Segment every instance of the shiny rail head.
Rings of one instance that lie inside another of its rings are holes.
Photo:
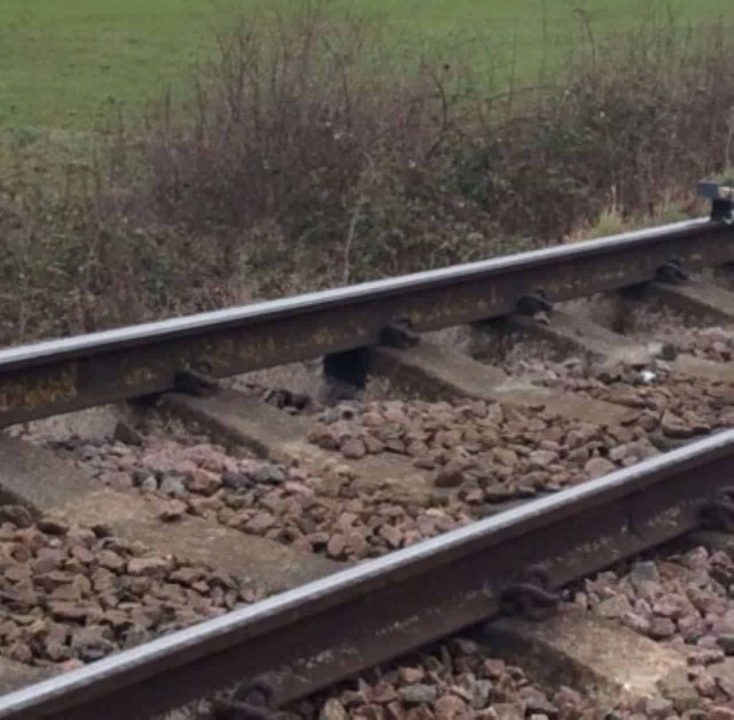
[[[139,324],[66,338],[49,340],[0,350],[0,373],[11,369],[38,364],[53,358],[74,357],[96,352],[103,352],[199,334],[210,329],[252,324],[289,316],[333,308],[345,303],[357,303],[381,297],[387,297],[422,287],[429,289],[478,277],[490,277],[529,266],[550,264],[585,256],[591,256],[615,249],[631,248],[653,242],[695,234],[712,228],[711,218],[699,218],[636,231],[622,233],[581,243],[562,245],[438,269],[368,282],[350,286],[158,321]]]
[[[659,277],[661,269],[677,261],[681,273],[734,261],[734,227],[703,218],[571,245],[566,245],[304,295],[9,349],[0,351],[0,427],[106,404],[173,391],[182,372],[196,372],[218,379],[285,364],[316,359],[381,344],[387,327],[404,318],[416,334],[502,317],[517,312],[522,299],[541,290],[549,302],[563,301],[652,281]]]
[[[463,557],[494,545],[501,549],[528,533],[601,509],[622,497],[638,498],[651,488],[656,488],[660,497],[660,484],[694,473],[693,493],[699,488],[700,471],[722,460],[734,462],[734,430],[730,430],[547,497],[530,501],[516,508],[326,577],[145,644],[116,654],[85,667],[0,697],[0,720],[29,720],[50,717],[54,720],[73,720],[90,717],[90,708],[99,706],[102,718],[106,693],[123,690],[133,693],[142,683],[155,684],[157,677],[166,673],[175,675],[177,669],[204,661],[213,653],[221,653],[235,645],[261,642],[261,638],[280,629],[287,633],[290,624],[339,607],[350,600],[410,578],[428,574],[432,568],[456,565]],[[722,473],[721,485],[729,484],[728,473]],[[137,718],[150,718],[142,707]],[[213,684],[207,691],[214,692],[220,688]],[[211,682],[218,682],[214,673]]]

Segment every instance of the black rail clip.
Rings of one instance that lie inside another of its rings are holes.
[[[727,533],[734,533],[734,487],[726,487],[717,492],[715,496],[702,505],[700,513],[703,526],[707,529],[719,531]]]
[[[730,225],[734,225],[734,179],[730,179],[722,182],[710,181],[705,181],[698,184],[698,195],[712,201],[711,221],[723,222]]]
[[[206,372],[192,369],[187,369],[176,373],[174,379],[174,387],[177,392],[202,397],[212,396],[216,393],[219,387],[218,381]]]
[[[400,317],[395,319],[381,330],[380,337],[380,343],[386,346],[401,349],[406,349],[417,346],[420,341],[420,334],[415,331],[412,321],[407,317]]]
[[[560,594],[551,589],[549,576],[543,568],[528,568],[516,582],[505,589],[502,594],[502,606],[504,611],[511,614],[517,614],[533,620],[543,620],[555,612],[562,598]]]
[[[232,698],[225,700],[219,700],[214,704],[212,720],[278,720],[282,715],[274,704],[275,689],[266,677],[258,677],[240,686],[235,692]]]
[[[657,269],[656,276],[656,281],[667,284],[680,284],[690,277],[683,269],[681,260],[677,258],[673,258],[668,262],[662,265]]]
[[[547,297],[546,293],[542,289],[538,289],[533,293],[521,296],[517,303],[517,312],[522,315],[528,316],[532,316],[542,312],[551,312],[553,308],[551,301]]]

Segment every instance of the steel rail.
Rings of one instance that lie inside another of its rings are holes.
[[[542,568],[553,589],[696,528],[700,523],[702,504],[728,485],[734,469],[734,431],[727,431],[669,453],[522,506],[373,561],[368,562],[108,658],[83,668],[0,697],[0,720],[142,720],[261,673],[275,672],[280,700],[287,701],[488,618],[498,611],[503,591],[531,568]]]
[[[570,245],[566,245],[278,300],[2,350],[0,354],[0,426],[173,389],[179,371],[194,370],[220,377],[378,344],[383,329],[396,319],[408,318],[419,333],[500,316],[514,312],[520,299],[541,289],[554,302],[651,281],[662,266],[676,259],[688,270],[734,261],[734,228],[722,222],[700,219]]]

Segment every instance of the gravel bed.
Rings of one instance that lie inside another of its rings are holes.
[[[429,652],[404,659],[382,670],[373,670],[370,675],[327,695],[312,699],[289,709],[294,717],[306,720],[481,720],[521,720],[525,718],[571,720],[605,716],[590,699],[566,687],[548,689],[533,683],[519,667],[510,666],[500,659],[490,657],[471,639],[453,639]]]
[[[734,357],[734,325],[703,326],[700,319],[670,309],[634,303],[607,308],[602,301],[596,304],[589,303],[572,311],[623,334],[658,356],[646,368],[615,366],[579,357],[568,357],[551,341],[498,332],[492,341],[483,341],[475,349],[484,360],[502,368],[509,374],[540,385],[585,394],[593,398],[621,404],[640,411],[638,422],[660,449],[668,449],[669,443],[704,435],[716,429],[734,426],[734,385],[674,373],[668,361],[681,353],[716,362],[727,363]],[[538,322],[552,322],[552,315],[544,319],[540,314]]]
[[[633,426],[613,428],[563,418],[540,408],[526,411],[486,401],[429,402],[375,401],[361,404],[351,403],[328,409],[319,415],[310,436],[311,441],[323,448],[337,450],[346,458],[360,458],[368,454],[391,454],[405,456],[417,468],[430,473],[437,488],[459,488],[459,497],[470,503],[480,505],[533,496],[540,492],[555,491],[607,473],[619,467],[627,466],[658,453],[642,429]]]
[[[341,403],[314,416],[309,440],[323,449],[335,450],[332,464],[316,468],[295,464],[288,467],[247,456],[237,457],[201,437],[177,430],[174,438],[166,431],[141,432],[121,425],[114,441],[86,441],[76,438],[48,443],[59,453],[74,458],[97,480],[120,491],[139,491],[159,498],[162,521],[181,521],[188,513],[214,518],[227,526],[339,560],[355,560],[378,556],[454,529],[495,511],[500,503],[556,490],[631,464],[658,452],[637,427],[610,429],[560,418],[541,409],[521,411],[482,401],[454,403],[370,401]],[[426,496],[399,490],[389,476],[366,490],[347,462],[369,455],[401,456],[432,481],[434,490]]]
[[[706,713],[705,717],[734,718],[734,593],[734,562],[728,552],[699,546],[652,554],[649,558],[626,564],[585,581],[568,596],[572,602],[601,617],[616,621],[647,637],[674,647],[686,656],[689,670],[681,676],[672,678],[668,692],[675,702],[675,707],[668,707],[668,712],[655,716],[674,717],[673,711],[681,713],[687,708],[699,708]]]
[[[640,369],[619,365],[613,367],[594,364],[577,359],[571,359],[561,362],[526,357],[514,363],[514,373],[537,385],[554,388],[629,407],[631,412],[628,422],[660,449],[666,450],[685,440],[708,434],[714,430],[734,426],[734,385],[674,373],[666,361],[658,360],[649,368]]]
[[[728,361],[734,348],[734,325],[726,320],[698,314],[668,303],[663,299],[648,298],[640,302],[632,300],[617,305],[614,312],[607,316],[598,319],[606,326],[631,338],[644,345],[652,341],[669,344],[680,352],[686,352],[715,361]],[[718,285],[717,280],[708,279],[699,281],[705,284]]]
[[[184,521],[187,514],[209,517],[235,529],[339,560],[354,560],[378,556],[468,523],[477,516],[467,511],[466,503],[446,498],[436,498],[428,506],[406,498],[397,499],[388,483],[367,493],[361,492],[353,471],[339,462],[312,476],[309,469],[297,466],[288,467],[249,457],[234,457],[219,446],[193,437],[139,434],[137,444],[116,441],[111,443],[90,443],[71,439],[53,446],[57,451],[78,460],[83,468],[101,482],[119,490],[138,491],[157,499],[161,521],[169,522]]]
[[[68,527],[54,520],[44,519],[34,522],[27,510],[19,506],[1,506],[0,511],[0,654],[15,661],[37,666],[68,670],[190,624],[223,614],[239,605],[259,600],[264,594],[253,582],[200,565],[187,564],[170,555],[153,552],[140,542],[131,542],[111,535],[105,527]]]
[[[715,362],[729,362],[734,356],[734,327],[729,326],[693,327],[686,327],[679,324],[669,324],[661,321],[655,325],[654,332],[657,339],[676,348],[678,352],[687,353],[696,357]]]
[[[662,362],[658,362],[654,369],[641,371],[622,367],[612,369],[594,368],[584,369],[577,365],[566,365],[564,374],[558,373],[555,379],[548,379],[546,384],[577,392],[583,392],[594,398],[627,406],[639,412],[632,420],[637,427],[651,435],[659,446],[665,447],[665,440],[685,440],[707,434],[714,430],[734,426],[734,385],[675,374]]]

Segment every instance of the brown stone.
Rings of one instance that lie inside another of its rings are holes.
[[[680,439],[686,439],[691,437],[696,433],[693,429],[679,417],[670,411],[666,411],[661,418],[661,428],[664,434],[671,438]]]
[[[359,438],[350,438],[341,444],[340,450],[343,456],[348,459],[362,459],[367,453],[367,449],[364,442]]]
[[[261,535],[276,524],[276,520],[271,513],[263,511],[256,513],[256,514],[244,524],[243,529],[254,534]]]
[[[319,720],[348,720],[349,717],[345,708],[336,698],[331,698],[326,701],[319,714]]]
[[[113,571],[121,570],[125,566],[125,561],[116,553],[110,550],[103,550],[97,553],[97,562],[103,567]]]
[[[162,503],[157,516],[164,522],[172,522],[181,520],[186,513],[187,509],[187,505],[183,501],[175,499]]]
[[[207,496],[211,495],[219,489],[222,484],[221,475],[202,468],[197,468],[191,473],[187,489],[191,492]]]
[[[49,603],[49,610],[54,617],[60,620],[71,620],[80,621],[85,619],[89,613],[89,607],[85,604],[80,604],[72,602],[65,602],[59,601]]]
[[[597,478],[612,472],[615,468],[614,464],[605,458],[599,457],[594,457],[587,461],[584,466],[584,469],[590,478]]]
[[[171,568],[173,564],[171,560],[163,557],[150,557],[146,558],[133,558],[128,561],[127,566],[127,572],[133,576],[160,577],[164,577]]]
[[[450,488],[460,486],[464,480],[464,474],[460,466],[452,463],[451,463],[439,469],[434,481],[436,487]]]
[[[403,537],[400,531],[396,527],[386,524],[381,526],[379,531],[379,535],[386,540],[391,547],[396,548],[400,547],[403,541]]]
[[[330,556],[336,558],[342,557],[347,545],[347,541],[345,535],[341,533],[336,533],[330,537],[327,544],[327,551]]]
[[[435,713],[437,720],[468,720],[471,716],[471,712],[465,701],[455,695],[452,694],[441,697],[435,701],[434,706]]]
[[[496,720],[524,720],[525,716],[525,710],[522,703],[510,702],[503,702],[501,703],[493,703],[491,709]]]
[[[413,684],[421,682],[425,676],[425,671],[419,667],[401,667],[399,672],[400,679],[407,684]]]
[[[368,694],[371,703],[386,704],[395,701],[398,696],[396,690],[391,684],[384,682],[378,682],[371,690]]]
[[[670,670],[669,674],[658,682],[658,688],[663,696],[672,702],[675,709],[678,713],[682,713],[688,710],[697,708],[700,702],[698,694],[693,686],[688,679],[685,669],[681,668]]]

